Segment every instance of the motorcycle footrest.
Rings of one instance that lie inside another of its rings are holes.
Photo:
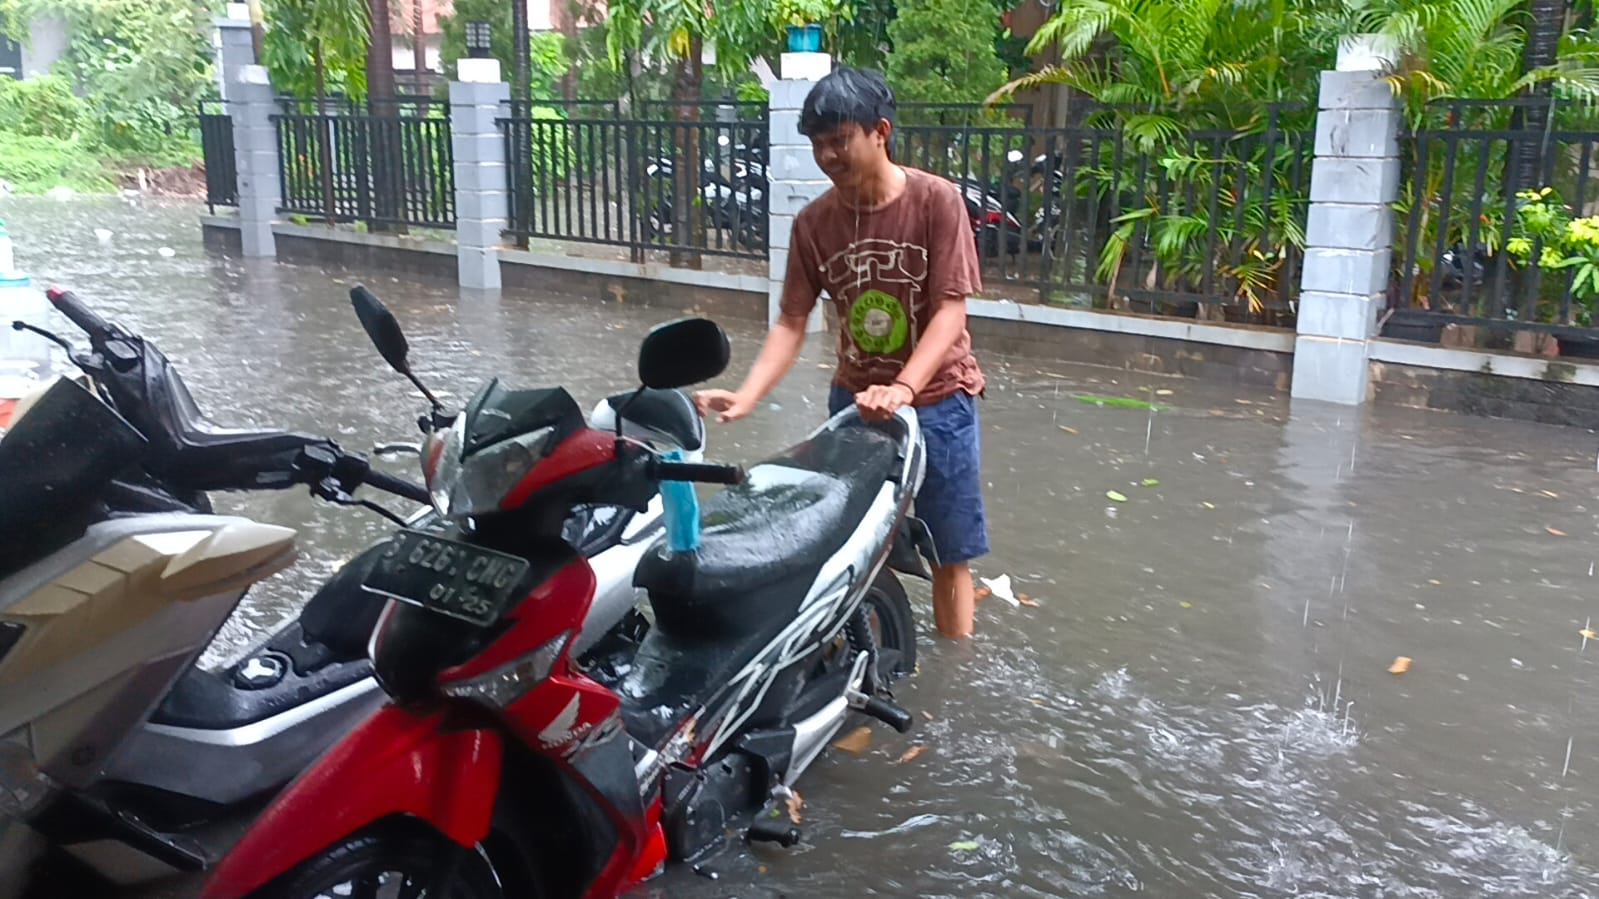
[[[747,837],[750,842],[763,842],[774,843],[790,849],[801,842],[802,832],[798,826],[794,825],[785,813],[770,806],[753,820],[747,832]]]
[[[866,700],[860,709],[861,712],[890,726],[900,733],[907,733],[914,725],[914,716],[907,710],[893,701],[877,697],[871,697]]]

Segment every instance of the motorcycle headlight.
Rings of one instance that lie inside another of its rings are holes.
[[[504,708],[547,679],[570,639],[572,632],[567,631],[527,654],[478,676],[441,685],[440,690],[448,696],[477,702],[495,709]]]
[[[24,726],[0,738],[0,818],[22,818],[40,805],[52,793],[53,786],[50,780],[39,770],[32,746],[30,725]]]
[[[554,427],[546,427],[502,440],[463,459],[462,454],[465,441],[465,415],[441,437],[442,446],[437,464],[427,482],[434,507],[442,517],[457,518],[496,511],[505,495],[542,459],[554,434]]]

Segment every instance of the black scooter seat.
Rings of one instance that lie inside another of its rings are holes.
[[[662,540],[644,557],[635,573],[635,584],[648,591],[658,629],[679,640],[738,640],[793,617],[821,567],[848,539],[895,468],[899,443],[891,434],[874,427],[848,426],[822,433],[779,456],[750,468],[745,482],[717,493],[702,505],[702,542],[696,554],[671,554]]]

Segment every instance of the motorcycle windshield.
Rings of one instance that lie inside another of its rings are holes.
[[[26,561],[39,556],[40,546],[60,540],[59,527],[76,527],[82,513],[116,475],[140,463],[146,439],[120,416],[81,385],[66,379],[58,379],[11,427],[0,440],[0,488],[4,493],[4,502],[0,502],[0,559]]]

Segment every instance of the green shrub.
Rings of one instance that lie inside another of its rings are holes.
[[[70,138],[82,132],[88,117],[88,109],[85,103],[72,92],[70,81],[61,75],[48,75],[20,81],[0,77],[0,128],[21,135]]]
[[[66,186],[83,193],[108,192],[116,187],[94,154],[79,140],[33,135],[21,135],[0,131],[0,177],[10,182],[15,190],[21,193],[41,193],[58,186]]]

